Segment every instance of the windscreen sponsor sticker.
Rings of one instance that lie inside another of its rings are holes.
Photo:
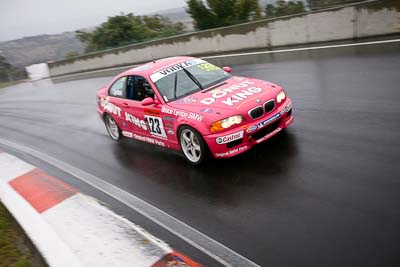
[[[263,91],[263,89],[258,87],[252,86],[256,83],[247,80],[230,86],[226,88],[220,88],[210,91],[211,96],[203,99],[200,102],[204,104],[209,105],[213,104],[218,98],[223,98],[222,103],[229,106],[233,106],[236,104],[249,97],[257,94]]]
[[[229,135],[218,137],[216,139],[217,144],[223,144],[243,138],[243,135],[244,131],[240,131]]]
[[[197,67],[203,70],[211,72],[209,71],[215,71],[220,70],[220,68],[207,62],[199,64],[198,63]]]
[[[202,63],[206,62],[205,61],[201,59],[191,59],[193,60],[189,60],[170,66],[165,68],[157,72],[150,75],[151,80],[155,83],[156,82],[162,78],[174,73],[178,71],[184,69],[182,68],[186,68]]]

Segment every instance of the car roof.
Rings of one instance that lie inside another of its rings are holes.
[[[174,56],[176,57],[171,57],[160,59],[155,60],[135,67],[124,72],[120,75],[118,76],[135,75],[149,76],[152,74],[163,69],[176,64],[189,60],[194,59],[193,57],[183,56]]]

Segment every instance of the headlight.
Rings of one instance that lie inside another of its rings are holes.
[[[285,92],[283,90],[279,92],[276,98],[278,103],[279,103],[283,102],[286,98]]]
[[[211,132],[214,132],[229,128],[233,126],[234,125],[242,123],[244,119],[243,116],[239,115],[235,115],[222,120],[217,121],[211,124],[210,129]]]

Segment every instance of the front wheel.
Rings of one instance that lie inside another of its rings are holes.
[[[179,132],[179,140],[181,148],[185,157],[190,164],[196,165],[200,165],[204,160],[207,152],[207,148],[206,144],[200,134],[196,130],[191,127],[187,126],[183,126]]]
[[[114,141],[119,141],[121,138],[121,132],[117,124],[113,118],[110,115],[106,114],[104,119],[106,128],[109,135]]]

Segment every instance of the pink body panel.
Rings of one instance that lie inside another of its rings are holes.
[[[194,59],[190,57],[176,57],[156,61],[132,69],[118,75],[105,87],[97,91],[98,103],[98,112],[102,119],[105,112],[113,117],[122,131],[123,136],[177,150],[181,150],[178,139],[179,126],[188,125],[197,130],[203,137],[214,157],[219,158],[225,158],[237,155],[266,140],[288,126],[294,121],[291,114],[292,102],[288,97],[278,105],[276,97],[282,88],[269,82],[252,78],[233,76],[216,87],[198,92],[180,99],[166,103],[149,76],[159,71],[185,61]],[[140,102],[126,99],[109,96],[108,89],[117,79],[130,75],[136,75],[144,77],[152,87],[160,103],[156,105],[143,106]],[[209,126],[214,122],[234,115],[242,115],[245,119],[242,123],[222,131],[212,133]],[[247,112],[255,107],[260,106],[271,100],[275,100],[275,108],[270,112],[256,119],[252,119]],[[151,127],[154,122],[161,126],[161,131],[156,132]]]

